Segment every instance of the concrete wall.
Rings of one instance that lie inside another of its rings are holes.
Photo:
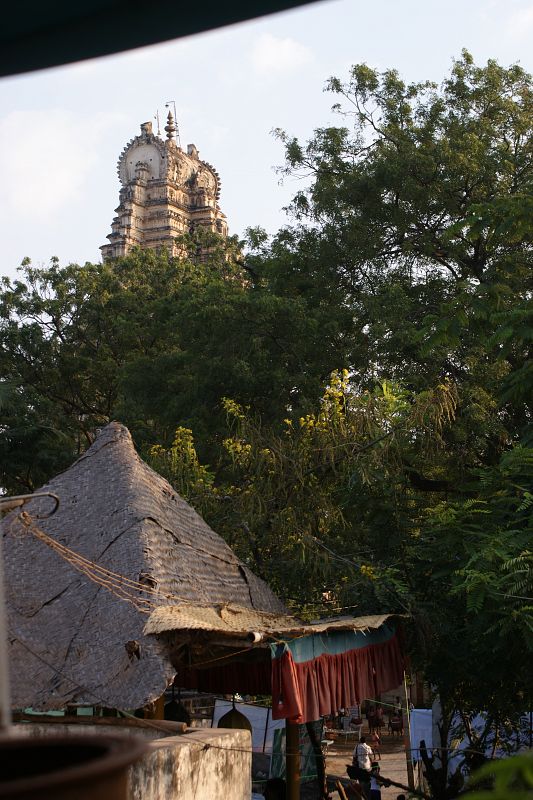
[[[200,729],[175,737],[169,737],[151,742],[147,754],[130,768],[130,800],[251,800],[251,739],[249,731],[228,729]]]
[[[248,731],[229,729],[189,729],[186,734],[161,737],[161,732],[150,728],[132,728],[117,726],[32,723],[14,725],[13,733],[20,736],[81,735],[86,734],[97,735],[130,736],[147,740],[148,751],[140,760],[130,767],[130,785],[129,800],[250,800],[252,789],[252,769],[251,736]]]
[[[60,723],[47,724],[36,722],[15,723],[10,731],[11,735],[39,737],[46,736],[91,735],[101,736],[105,735],[112,736],[123,736],[153,740],[159,740],[164,735],[158,729],[148,727],[144,728],[139,727],[96,725]]]

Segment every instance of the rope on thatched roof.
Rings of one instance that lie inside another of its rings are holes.
[[[132,592],[141,592],[159,600],[163,597],[168,600],[174,600],[180,602],[189,602],[185,598],[172,594],[161,594],[160,590],[153,589],[144,581],[136,581],[128,578],[116,572],[105,568],[52,538],[36,525],[31,516],[26,512],[22,512],[19,516],[20,521],[27,531],[43,542],[74,568],[95,583],[109,591],[120,599],[130,602],[142,613],[148,613],[158,605],[153,599],[139,597]]]

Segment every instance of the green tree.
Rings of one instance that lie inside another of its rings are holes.
[[[304,170],[312,176],[310,188],[296,195],[293,205],[296,214],[335,229],[350,258],[346,265],[348,277],[357,277],[371,267],[400,269],[412,277],[434,272],[451,275],[455,280],[483,280],[500,266],[505,255],[522,256],[516,241],[506,245],[502,236],[492,237],[482,225],[473,236],[464,236],[462,229],[472,208],[531,193],[533,149],[531,127],[533,104],[531,77],[517,65],[506,70],[493,61],[479,68],[465,50],[440,89],[433,83],[405,84],[394,69],[380,74],[365,65],[353,66],[347,83],[332,77],[326,88],[342,98],[334,107],[344,116],[351,127],[319,129],[306,146],[280,132],[287,154],[287,171]]]
[[[173,260],[166,252],[136,251],[111,263],[60,266],[55,260],[44,270],[25,264],[17,281],[4,280],[0,297],[0,372],[7,401],[0,409],[0,423],[4,431],[1,486],[13,490],[34,488],[63,468],[92,441],[95,429],[116,417],[129,426],[138,445],[171,442],[177,422],[195,429],[203,456],[208,457],[226,420],[219,400],[224,394],[255,407],[267,420],[282,417],[289,401],[296,408],[317,392],[331,362],[343,361],[343,344],[334,337],[324,338],[327,313],[322,307],[311,309],[304,298],[275,295],[262,281],[254,282],[243,265],[238,242],[200,233],[201,239],[184,236],[185,257]]]
[[[470,785],[474,790],[468,795],[471,800],[506,800],[511,796],[516,800],[529,800],[533,793],[533,762],[531,754],[524,754],[510,759],[486,765],[474,775]],[[485,789],[475,788],[488,784],[493,784]]]
[[[487,745],[504,728],[512,730],[532,693],[528,666],[531,650],[531,439],[532,245],[530,220],[533,168],[533,79],[519,67],[503,68],[493,61],[479,68],[465,51],[441,86],[404,83],[394,70],[380,74],[364,65],[354,66],[346,83],[332,78],[326,88],[337,96],[344,126],[318,130],[305,145],[279,131],[286,148],[286,173],[308,179],[291,206],[295,222],[269,242],[256,231],[245,263],[253,286],[266,286],[274,298],[296,299],[310,312],[321,311],[322,351],[339,341],[341,359],[329,364],[347,369],[332,379],[317,411],[310,390],[297,412],[287,397],[286,428],[256,416],[258,409],[226,404],[234,428],[213,468],[213,482],[198,499],[209,519],[253,566],[304,613],[354,606],[359,612],[393,610],[409,614],[409,654],[440,693],[444,748],[459,727],[470,743],[464,755],[470,769],[486,759]],[[440,766],[427,764],[434,797],[449,798],[460,792],[462,779],[457,763],[450,775],[446,756]],[[486,711],[484,730],[476,730],[471,721]]]
[[[312,618],[352,608],[355,614],[396,612],[405,616],[411,660],[438,692],[442,709],[441,731],[443,754],[438,763],[427,758],[427,770],[434,798],[454,798],[464,785],[463,768],[476,769],[506,738],[511,748],[531,691],[530,661],[533,650],[533,620],[531,559],[533,450],[518,446],[504,453],[498,466],[481,468],[460,491],[444,486],[440,476],[447,467],[449,430],[461,423],[455,415],[461,401],[454,384],[445,383],[417,395],[388,383],[361,393],[350,382],[348,374],[333,373],[316,410],[302,417],[285,420],[284,430],[268,427],[234,401],[224,400],[231,434],[224,440],[215,470],[209,472],[199,465],[190,433],[179,430],[171,448],[153,448],[151,463],[182,491],[252,568],[260,573],[297,612]],[[446,748],[466,737],[468,744],[460,758],[451,759]],[[473,722],[482,715],[482,728]]]
[[[191,433],[179,428],[171,448],[153,447],[150,454],[151,463],[191,500],[249,564],[283,595],[300,607],[314,604],[326,608],[330,595],[335,604],[358,601],[362,611],[379,608],[403,608],[401,594],[407,591],[399,571],[391,567],[389,552],[401,546],[401,528],[389,519],[403,503],[403,495],[410,492],[412,472],[423,464],[437,475],[444,427],[454,418],[457,398],[453,384],[443,384],[416,396],[386,382],[372,390],[358,394],[350,384],[348,373],[333,372],[317,408],[303,416],[285,419],[281,425],[267,425],[257,415],[227,397],[223,402],[228,419],[228,433],[221,445],[213,471],[200,468]],[[374,532],[382,520],[388,520],[388,538],[386,542]],[[405,455],[408,451],[411,470],[405,471]],[[384,576],[386,570],[388,581],[373,580]]]
[[[506,69],[491,61],[479,68],[465,51],[440,88],[430,83],[406,84],[393,69],[380,74],[365,65],[353,66],[347,82],[332,77],[325,88],[340,98],[334,107],[345,120],[345,126],[318,129],[306,145],[280,131],[286,150],[285,173],[307,177],[307,187],[297,194],[291,207],[300,225],[280,234],[271,249],[290,248],[292,268],[287,277],[289,288],[315,295],[334,285],[340,305],[352,312],[351,341],[360,340],[345,364],[365,385],[384,375],[419,391],[447,375],[477,396],[478,410],[484,415],[493,398],[511,400],[505,426],[496,424],[489,437],[475,414],[463,407],[468,448],[478,460],[497,459],[507,432],[523,431],[530,413],[531,393],[522,392],[520,404],[513,401],[526,376],[531,386],[531,325],[532,247],[530,217],[533,180],[533,86],[531,77],[517,65]],[[277,280],[284,281],[287,271],[284,263]]]
[[[393,69],[380,74],[363,64],[353,67],[346,82],[333,78],[328,85],[344,124],[317,130],[306,145],[280,132],[286,151],[286,173],[304,175],[308,182],[292,203],[293,222],[270,241],[260,229],[250,231],[246,248],[210,235],[183,238],[184,258],[136,252],[111,264],[27,269],[22,280],[4,284],[0,298],[2,486],[30,488],[65,464],[90,441],[94,427],[116,416],[131,427],[138,445],[250,565],[304,615],[352,607],[358,612],[397,611],[407,614],[410,656],[439,691],[443,712],[443,745],[459,721],[471,744],[465,754],[471,768],[485,759],[487,741],[503,726],[512,727],[531,696],[531,520],[533,356],[532,268],[533,82],[518,65],[505,69],[492,60],[479,68],[465,51],[440,87],[429,83],[406,84]],[[460,770],[427,763],[434,797],[451,798],[460,790]],[[471,722],[480,711],[487,712],[485,729],[477,732]]]

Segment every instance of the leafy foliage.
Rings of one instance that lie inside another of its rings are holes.
[[[224,393],[254,407],[268,419],[283,414],[289,394],[295,407],[318,388],[327,362],[343,351],[335,342],[318,353],[320,321],[326,310],[310,311],[304,302],[277,296],[261,285],[253,286],[245,269],[237,261],[233,239],[210,247],[208,258],[196,259],[197,245],[187,237],[184,244],[192,253],[191,260],[172,259],[164,252],[136,251],[110,264],[60,267],[55,260],[46,270],[23,265],[20,278],[13,282],[5,278],[0,296],[0,367],[4,402],[0,410],[0,420],[5,436],[0,448],[2,470],[1,485],[12,490],[31,489],[72,461],[92,440],[94,429],[117,417],[130,427],[138,444],[172,441],[177,419],[200,435],[204,454],[209,453],[214,438],[226,422],[219,400]]]
[[[296,419],[286,418],[281,433],[262,424],[234,400],[224,400],[232,434],[223,440],[216,485],[201,475],[202,495],[198,496],[198,467],[190,469],[188,485],[183,468],[190,462],[190,441],[178,436],[170,449],[154,448],[151,453],[152,463],[189,497],[194,494],[200,508],[216,529],[222,532],[234,548],[282,593],[302,606],[323,605],[325,597],[338,602],[354,602],[357,595],[362,606],[396,604],[391,585],[384,586],[384,596],[380,598],[381,580],[387,573],[389,581],[401,583],[396,570],[380,559],[353,507],[353,492],[363,485],[370,494],[387,480],[398,483],[397,492],[408,480],[402,463],[407,441],[411,453],[434,451],[444,425],[453,418],[456,402],[454,386],[442,385],[415,398],[387,383],[359,396],[351,390],[347,373],[333,372],[316,411]]]
[[[361,612],[396,611],[405,614],[410,658],[441,696],[443,746],[458,717],[470,742],[464,756],[470,769],[486,760],[486,742],[500,730],[512,730],[532,693],[529,661],[533,647],[532,554],[533,243],[531,233],[533,170],[533,80],[520,66],[479,65],[464,51],[442,84],[404,82],[394,69],[379,73],[366,65],[354,65],[345,81],[332,77],[327,85],[343,124],[317,130],[305,144],[278,130],[286,155],[285,173],[307,178],[292,205],[293,221],[270,240],[260,228],[249,231],[246,244],[204,232],[182,238],[183,259],[141,250],[108,264],[35,269],[25,263],[19,281],[4,281],[0,298],[0,484],[11,491],[34,488],[66,465],[91,442],[95,428],[116,417],[129,426],[141,451],[206,517],[244,559],[305,617],[351,608]],[[461,769],[431,768],[433,796],[445,799],[461,791]],[[483,731],[475,731],[471,721],[485,711]]]
[[[511,796],[516,800],[530,800],[533,793],[533,760],[531,754],[524,754],[508,759],[490,763],[486,765],[475,774],[470,782],[470,786],[475,787],[488,782],[492,785],[488,788],[475,790],[468,793],[469,800],[507,800]]]

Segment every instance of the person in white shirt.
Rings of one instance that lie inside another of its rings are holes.
[[[362,736],[359,742],[354,749],[352,759],[352,763],[369,773],[371,770],[371,759],[373,756],[372,748],[366,743],[366,737]]]
[[[371,747],[366,743],[366,739],[363,735],[353,751],[352,762],[353,766],[357,768],[358,772],[357,777],[360,786],[364,796],[368,800],[370,796],[371,758],[373,754]]]

